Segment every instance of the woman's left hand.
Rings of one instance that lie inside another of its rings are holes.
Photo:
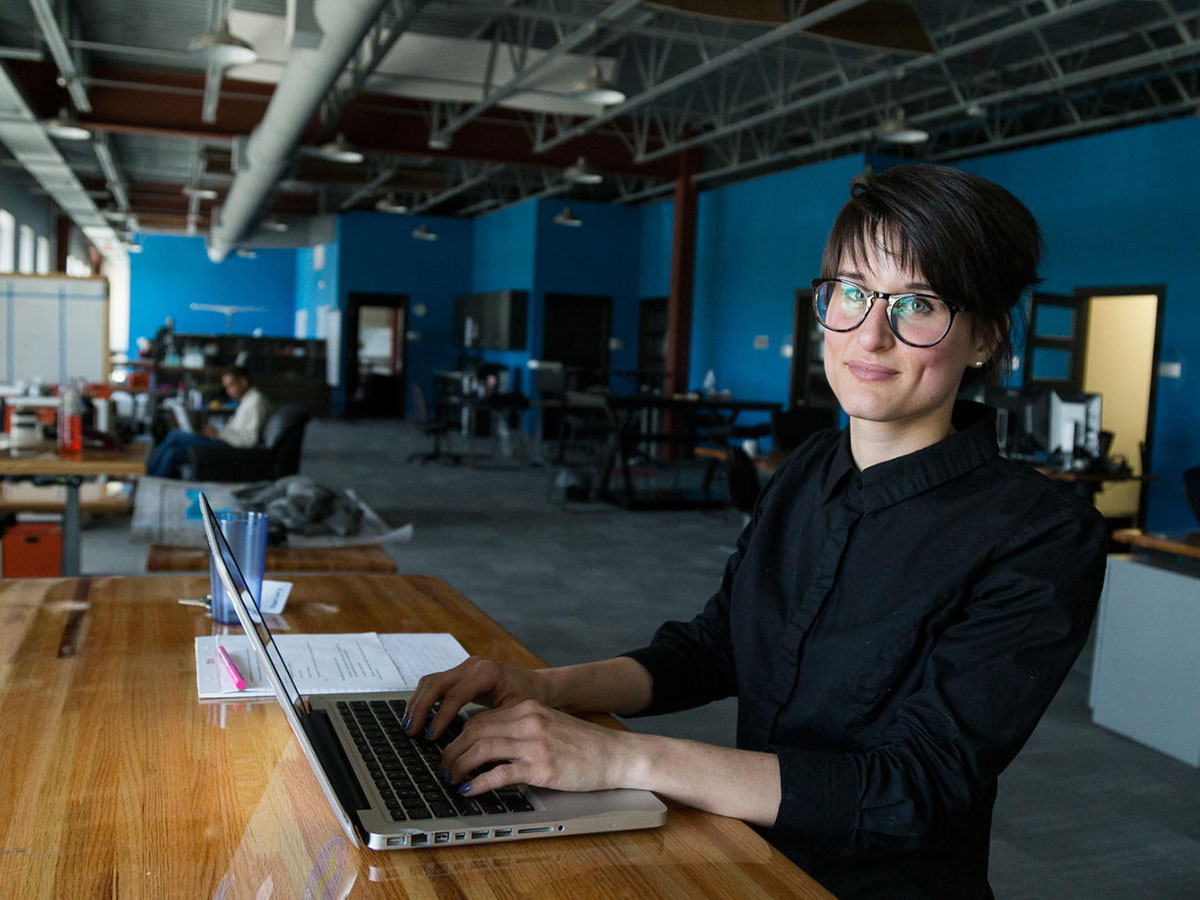
[[[447,746],[442,765],[461,792],[470,797],[511,784],[520,783],[569,791],[591,791],[625,786],[622,782],[632,760],[632,733],[602,727],[527,699],[514,705],[480,712],[467,721],[460,736]],[[495,767],[462,784],[474,770],[488,763],[498,763]]]

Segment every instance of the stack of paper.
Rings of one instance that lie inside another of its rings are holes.
[[[421,675],[453,667],[465,660],[469,655],[452,635],[445,633],[413,634],[409,633],[383,634],[371,633],[279,635],[272,637],[302,695],[414,690]],[[244,634],[195,637],[196,672],[198,693],[200,699],[271,696],[273,692],[259,658]],[[217,652],[219,643],[247,683],[244,691],[236,689]]]

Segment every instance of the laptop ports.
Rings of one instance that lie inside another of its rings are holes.
[[[449,832],[439,832],[434,834],[434,844],[442,844],[449,843],[450,839],[450,836]]]
[[[429,844],[429,836],[426,834],[415,834],[411,836],[410,846],[423,846]]]
[[[512,828],[496,828],[494,832],[495,837],[510,837],[512,834]]]
[[[477,831],[473,831],[469,834],[472,840],[481,840],[489,838],[489,831],[485,830],[479,830]]]

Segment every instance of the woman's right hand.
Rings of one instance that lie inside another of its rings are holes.
[[[494,708],[507,706],[531,699],[548,706],[548,691],[539,672],[507,665],[488,659],[473,656],[454,668],[422,676],[409,702],[407,712],[402,724],[408,734],[413,735],[424,729],[425,737],[438,738],[465,704],[474,702]],[[427,727],[426,720],[430,710],[440,701],[441,706]]]

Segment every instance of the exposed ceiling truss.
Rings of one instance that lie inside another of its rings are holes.
[[[257,214],[299,215],[368,207],[389,193],[414,213],[473,216],[541,195],[638,204],[671,193],[681,154],[690,153],[702,188],[853,153],[874,152],[945,161],[1196,113],[1200,107],[1200,4],[1191,0],[912,0],[903,16],[908,31],[857,14],[864,0],[745,2],[742,19],[690,15],[671,0],[389,0],[305,127],[291,163]],[[117,215],[133,216],[141,226],[204,230],[237,173],[231,149],[262,120],[289,51],[284,25],[288,4],[312,11],[317,0],[21,0],[0,12],[0,60],[36,115],[47,118],[67,104],[93,132],[92,145],[58,147],[80,182]],[[197,62],[187,51],[188,40],[226,18],[260,47],[260,65],[226,71]],[[626,101],[609,107],[589,105],[574,93],[576,82],[593,68],[625,92]],[[367,154],[365,165],[323,163],[308,152],[339,134]],[[882,142],[879,126],[902,111],[908,123],[929,133],[929,140],[906,148]],[[606,176],[602,185],[579,185],[562,173],[581,156]],[[217,191],[217,199],[181,192],[184,185]]]

